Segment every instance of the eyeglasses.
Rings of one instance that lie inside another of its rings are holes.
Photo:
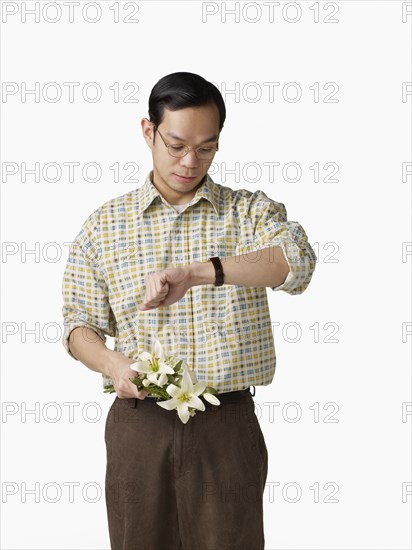
[[[210,147],[202,146],[195,148],[190,147],[182,145],[175,145],[167,143],[158,129],[154,126],[159,134],[167,149],[169,154],[173,157],[177,158],[181,158],[187,155],[190,150],[194,150],[197,158],[200,160],[208,160],[212,159],[218,149],[218,141],[216,142],[216,146]]]

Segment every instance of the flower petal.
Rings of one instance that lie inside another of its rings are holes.
[[[181,395],[182,391],[179,387],[173,384],[169,384],[166,390],[172,397],[177,398]]]
[[[149,362],[147,361],[136,361],[129,366],[131,370],[145,372],[150,372],[151,368],[151,366]]]
[[[197,409],[203,411],[205,410],[205,405],[202,400],[198,397],[194,395],[191,395],[189,400],[187,401],[187,405],[189,406]]]
[[[186,424],[191,416],[189,412],[187,402],[180,402],[177,406],[177,413],[179,417],[183,424]]]
[[[188,370],[189,373],[193,384],[196,384],[198,382],[195,371],[187,366]]]
[[[168,378],[167,374],[163,373],[161,374],[160,375],[158,381],[158,385],[162,387],[163,385],[167,383],[168,379]]]
[[[149,352],[145,351],[141,353],[140,352],[139,358],[143,361],[150,361],[152,359],[152,355]]]
[[[156,384],[157,386],[161,387],[165,384],[161,382],[161,376],[164,376],[162,375],[157,375]]]
[[[171,410],[176,409],[177,406],[179,402],[177,399],[173,398],[172,399],[161,401],[156,401],[157,405],[158,405],[167,410]]]
[[[147,379],[149,379],[151,383],[158,385],[158,378],[157,373],[151,372],[147,374]]]
[[[202,395],[206,401],[207,401],[214,405],[220,405],[220,402],[218,398],[214,395],[210,393],[207,392]]]
[[[203,393],[207,386],[208,385],[206,381],[198,381],[194,386],[193,391],[194,395],[198,396],[199,395]]]
[[[175,372],[172,367],[163,361],[159,362],[159,367],[158,372],[162,373],[171,374],[175,374]]]
[[[164,349],[161,344],[158,338],[155,338],[153,349],[154,356],[160,359],[162,359],[165,357],[165,353]]]
[[[187,368],[184,368],[183,371],[181,385],[181,389],[182,393],[187,393],[189,394],[193,393],[193,385],[190,374]]]

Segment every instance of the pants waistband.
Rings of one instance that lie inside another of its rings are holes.
[[[252,386],[254,391],[252,394],[249,387],[243,390],[239,390],[217,394],[215,394],[219,400],[221,404],[229,403],[233,403],[243,398],[248,394],[255,395],[255,386]],[[141,400],[137,398],[132,398],[129,400],[132,407],[136,407],[138,402],[143,402],[156,403],[157,399],[151,396],[147,396],[145,399]],[[203,398],[201,398],[206,406],[214,406]]]

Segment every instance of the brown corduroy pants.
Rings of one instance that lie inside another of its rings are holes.
[[[105,432],[107,463],[105,486],[109,531],[112,550],[264,550],[263,494],[268,470],[268,453],[263,434],[254,410],[254,401],[249,389],[218,395],[221,406],[215,406],[205,401],[206,411],[199,411],[184,425],[174,411],[168,411],[158,406],[153,399],[123,399],[116,397],[107,416]]]

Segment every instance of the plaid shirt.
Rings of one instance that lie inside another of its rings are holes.
[[[258,249],[280,245],[291,269],[284,283],[270,289],[294,294],[301,294],[310,282],[317,259],[303,228],[296,221],[288,221],[285,206],[268,198],[263,191],[234,190],[214,182],[208,173],[192,199],[179,213],[166,201],[153,184],[151,171],[143,186],[104,203],[86,219],[70,248],[62,286],[64,303],[62,312],[64,320],[63,345],[72,358],[68,343],[69,333],[78,326],[91,327],[105,343],[107,335],[115,338],[115,350],[134,360],[145,350],[151,352],[155,335],[161,342],[167,355],[172,354],[183,359],[194,368],[198,380],[205,380],[220,393],[244,389],[252,385],[268,386],[274,378],[276,359],[266,287],[248,287],[240,285],[200,285],[190,288],[182,299],[167,307],[144,311],[137,310],[145,295],[145,276],[167,268],[207,261],[211,256],[220,256],[224,267],[224,257],[250,253],[250,262],[259,260]],[[103,374],[103,388],[113,382]]]

